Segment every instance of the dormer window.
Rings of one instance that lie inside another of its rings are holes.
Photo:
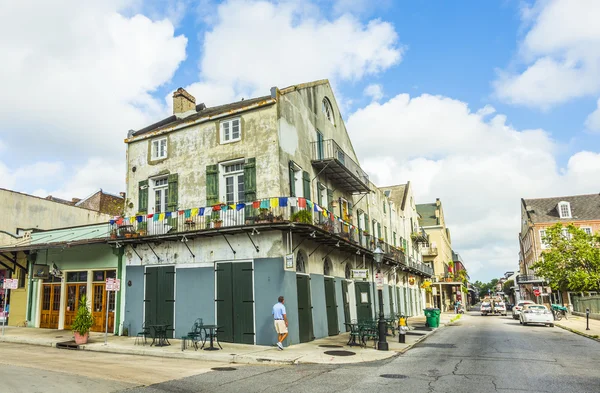
[[[571,218],[571,212],[570,203],[565,201],[561,201],[557,206],[560,218]]]
[[[335,126],[335,122],[333,114],[333,109],[331,103],[327,97],[326,96],[323,100],[322,105],[322,112],[326,115],[327,119],[331,122],[331,124]]]

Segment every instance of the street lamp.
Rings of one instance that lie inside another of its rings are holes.
[[[387,326],[386,322],[384,318],[383,303],[383,290],[380,286],[378,289],[379,309],[379,314],[378,329],[379,333],[378,350],[387,351],[388,349],[388,344],[386,340],[387,330]],[[383,258],[384,253],[378,244],[376,248],[373,252],[374,259],[377,267],[377,272],[381,278],[381,265]]]

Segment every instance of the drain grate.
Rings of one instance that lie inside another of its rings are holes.
[[[343,346],[341,345],[319,345],[319,347],[328,348],[343,348]]]
[[[425,327],[415,327],[414,330],[429,331],[433,330],[431,329],[433,328]]]
[[[418,344],[419,347],[423,347],[440,348],[456,348],[456,345],[454,344],[442,343],[422,343]]]
[[[383,374],[379,377],[394,379],[404,379],[409,378],[405,375],[399,374]]]
[[[64,349],[77,350],[79,349],[79,345],[76,344],[74,340],[72,341],[60,342],[56,343],[55,347],[58,349]]]
[[[411,331],[404,333],[408,335],[413,335],[422,336],[426,335],[426,333],[410,332]]]
[[[237,368],[229,367],[214,367],[216,368],[211,368],[212,371],[235,371],[236,369]]]
[[[356,354],[355,352],[349,351],[340,350],[338,351],[334,350],[332,351],[325,351],[324,353],[328,355],[335,356],[352,356]]]

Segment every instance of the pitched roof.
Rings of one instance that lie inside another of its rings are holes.
[[[384,191],[391,191],[388,196],[393,203],[401,210],[404,210],[408,191],[410,182],[406,183],[408,184],[403,184],[385,187],[378,187]]]
[[[200,122],[209,120],[216,115],[238,110],[261,104],[271,104],[275,102],[266,102],[272,98],[271,96],[263,96],[255,98],[243,100],[223,105],[208,108],[203,104],[196,105],[196,109],[197,113],[191,115],[184,118],[177,118],[174,114],[158,122],[136,131],[130,134],[128,138],[139,136],[145,134],[167,128],[171,128],[181,124],[193,122],[197,120]]]
[[[582,195],[557,197],[533,199],[522,199],[522,206],[533,223],[550,222],[567,222],[575,220],[600,220],[600,194],[588,194]],[[571,210],[571,218],[560,218],[558,211],[556,208],[561,201],[569,202]]]
[[[429,203],[425,204],[416,204],[417,212],[421,215],[420,226],[434,226],[439,225],[439,220],[436,216],[435,212],[436,212],[437,207],[436,203]]]

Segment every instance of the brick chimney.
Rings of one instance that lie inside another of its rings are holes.
[[[195,98],[184,89],[179,87],[173,94],[173,114],[178,118],[184,118],[196,112],[196,102]]]

